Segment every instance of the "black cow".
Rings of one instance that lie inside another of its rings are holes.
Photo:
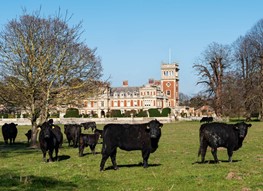
[[[6,145],[7,143],[8,145],[8,138],[10,142],[10,144],[16,143],[15,142],[15,140],[18,132],[17,128],[17,124],[11,123],[9,124],[5,123],[2,127],[2,134]]]
[[[143,124],[108,124],[104,126],[103,133],[102,159],[100,165],[100,171],[104,170],[104,164],[110,155],[114,170],[118,169],[116,161],[117,146],[118,147],[123,150],[129,151],[134,150],[142,150],[143,164],[144,168],[148,168],[148,159],[151,153],[155,152],[158,147],[158,143],[161,136],[161,128],[163,124],[156,120],[151,121]]]
[[[84,128],[84,130],[89,130],[87,129],[91,128],[93,132],[95,128],[96,130],[96,123],[94,122],[84,122],[86,123],[81,123],[81,124]]]
[[[31,141],[32,134],[32,130],[30,130],[32,129],[28,130],[27,134],[26,132],[25,134],[27,138],[29,144],[30,139]]]
[[[202,124],[200,128],[200,146],[198,154],[199,157],[201,153],[201,162],[204,164],[207,147],[209,146],[211,147],[211,151],[215,161],[217,163],[219,162],[217,156],[217,148],[219,147],[223,147],[227,148],[228,158],[229,156],[228,161],[232,163],[232,159],[233,151],[234,151],[238,150],[242,145],[244,138],[246,137],[248,128],[251,127],[251,124],[247,124],[243,122],[234,124],[216,123],[210,123]]]
[[[81,125],[77,124],[65,124],[64,127],[64,132],[67,138],[68,142],[68,146],[70,146],[71,140],[73,141],[73,147],[76,148],[78,146],[80,134],[81,134]]]
[[[202,117],[202,120],[201,118],[200,123],[204,122],[209,123],[209,122],[213,122],[213,117]]]
[[[89,146],[93,154],[95,154],[95,148],[98,142],[98,140],[100,136],[99,134],[95,133],[93,134],[82,134],[80,135],[79,148],[79,155],[80,157],[83,156],[84,148],[88,146]]]
[[[48,122],[45,122],[40,126],[41,130],[39,136],[39,140],[41,151],[42,149],[43,157],[43,161],[46,162],[46,152],[48,151],[49,156],[49,160],[47,161],[51,162],[53,161],[53,157],[52,157],[54,149],[55,151],[55,160],[58,160],[58,154],[59,148],[63,141],[63,135],[59,127]]]

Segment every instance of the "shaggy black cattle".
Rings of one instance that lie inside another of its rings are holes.
[[[17,128],[17,124],[11,123],[9,124],[5,123],[2,127],[2,134],[6,145],[7,143],[8,145],[8,140],[10,141],[10,145],[11,144],[15,143],[15,140],[18,132]]]
[[[79,148],[79,155],[80,157],[83,156],[84,148],[88,146],[89,146],[93,154],[95,154],[95,148],[98,142],[99,137],[100,135],[96,133],[92,134],[82,134],[80,135]]]
[[[68,142],[68,145],[69,147],[72,139],[73,145],[73,147],[77,148],[76,147],[78,146],[80,134],[81,134],[81,125],[77,124],[65,124],[64,127],[64,132],[67,138]]]
[[[116,161],[117,146],[118,147],[123,150],[129,151],[134,150],[142,150],[143,164],[144,168],[148,168],[148,159],[151,153],[155,152],[158,147],[158,143],[161,136],[161,128],[163,124],[156,120],[151,121],[143,124],[108,124],[104,126],[103,133],[102,159],[100,165],[100,171],[104,170],[104,166],[107,159],[111,157],[112,164],[114,169],[118,169]]]
[[[204,122],[208,123],[213,122],[213,117],[202,117],[202,120],[201,118],[200,123]]]
[[[217,163],[219,162],[217,156],[217,148],[219,147],[223,147],[227,148],[228,158],[229,156],[228,161],[232,163],[232,159],[233,151],[234,151],[238,150],[242,145],[243,141],[245,138],[247,134],[248,128],[251,127],[251,124],[247,124],[243,122],[234,124],[216,123],[210,123],[202,124],[200,128],[200,146],[198,154],[199,157],[201,153],[201,162],[203,163],[205,160],[206,151],[208,146],[211,147],[211,151],[215,161]]]
[[[55,160],[58,160],[58,154],[59,148],[63,141],[63,135],[59,127],[52,124],[48,122],[45,122],[40,126],[41,130],[39,136],[39,140],[41,151],[42,149],[43,157],[43,161],[46,162],[46,152],[48,152],[49,156],[49,160],[47,161],[52,162],[53,160],[53,156],[52,156],[55,149]]]
[[[31,139],[32,134],[32,130],[30,130],[32,129],[28,130],[27,134],[26,132],[25,134],[27,138],[28,142],[28,144]]]
[[[83,129],[88,130],[90,128],[91,128],[93,132],[95,128],[96,130],[96,123],[94,122],[84,122],[86,123],[81,123],[81,125],[85,128]]]

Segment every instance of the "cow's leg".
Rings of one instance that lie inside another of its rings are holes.
[[[118,169],[116,161],[116,157],[117,149],[118,148],[113,149],[110,155],[112,163],[114,170],[117,170]]]
[[[148,160],[150,153],[150,151],[146,150],[142,150],[143,163],[143,167],[146,168],[148,167]]]
[[[102,157],[100,165],[100,171],[103,171],[104,169],[105,163],[109,156],[109,154],[107,153],[102,153]]]
[[[230,162],[232,162],[233,149],[231,148],[227,148],[228,156],[229,157],[228,160]]]
[[[46,162],[47,162],[46,159],[46,151],[44,150],[42,150],[43,156],[43,161]]]
[[[76,148],[77,146],[77,136],[75,136],[73,140],[73,147]]]
[[[48,151],[49,155],[49,162],[53,162],[53,156],[52,158],[53,150],[54,149],[49,149],[49,153]]]
[[[83,155],[84,150],[85,146],[85,145],[80,143],[79,148],[79,157],[82,157]]]
[[[217,148],[215,147],[216,148],[211,148],[211,152],[213,156],[216,163],[218,163],[219,162],[217,156]]]
[[[58,161],[58,157],[59,145],[55,148],[55,160]]]
[[[97,145],[92,144],[91,146],[90,144],[90,148],[91,150],[93,155],[95,155],[95,146]]]

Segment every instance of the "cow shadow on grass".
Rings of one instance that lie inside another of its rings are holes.
[[[95,152],[95,154],[88,152],[87,153],[83,153],[83,156],[93,155],[97,155],[100,154],[101,156],[101,152]]]
[[[136,164],[131,164],[117,165],[119,169],[120,168],[134,168],[138,167],[142,168],[143,167],[143,163],[140,163]],[[148,168],[153,167],[161,166],[161,164],[148,164]],[[110,167],[106,167],[105,170],[114,170],[113,166],[108,166]]]
[[[58,161],[62,161],[70,159],[70,156],[68,155],[58,155]]]
[[[30,175],[28,176],[19,176],[17,172],[7,171],[7,173],[6,170],[0,172],[0,179],[1,177],[0,186],[0,190],[10,190],[8,189],[12,188],[15,190],[36,190],[40,191],[49,190],[76,190],[78,189],[78,185],[74,183],[67,181],[63,181],[55,179],[55,178]]]
[[[16,155],[22,155],[20,154],[26,155],[33,154],[37,152],[40,152],[36,149],[29,148],[27,143],[23,143],[19,142],[17,143],[11,144],[7,144],[3,143],[2,145],[0,142],[0,157],[3,158],[7,158],[12,157]]]
[[[230,162],[227,160],[219,160],[219,163],[217,163],[213,160],[205,160],[205,162],[203,163],[200,161],[193,162],[192,164],[213,164],[228,163],[234,163],[242,161],[243,160],[232,160],[232,162]]]

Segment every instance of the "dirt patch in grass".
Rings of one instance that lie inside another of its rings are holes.
[[[237,174],[238,173],[233,172],[229,172],[226,177],[227,180],[232,180],[233,179],[238,180],[242,180],[242,177]]]

